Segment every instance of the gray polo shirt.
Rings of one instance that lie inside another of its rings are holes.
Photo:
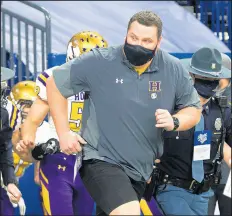
[[[123,53],[123,46],[119,46],[100,49],[95,49],[91,52],[84,54],[54,70],[53,74],[56,85],[62,95],[66,98],[81,91],[89,91],[91,108],[93,108],[92,113],[95,113],[95,125],[88,133],[96,133],[95,140],[91,140],[90,136],[86,137],[87,133],[82,134],[89,144],[88,150],[84,153],[86,158],[101,158],[109,162],[119,164],[132,179],[136,180],[148,180],[152,171],[154,160],[162,154],[163,150],[163,142],[161,134],[162,130],[155,127],[156,122],[155,117],[155,111],[158,109],[166,109],[171,113],[176,109],[191,106],[200,108],[200,102],[196,91],[193,86],[191,78],[178,59],[161,50],[157,51],[150,66],[146,72],[139,76],[125,57]]]

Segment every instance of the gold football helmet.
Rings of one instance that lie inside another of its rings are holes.
[[[31,105],[36,98],[37,98],[38,92],[35,91],[36,85],[36,83],[32,81],[20,81],[22,82],[18,82],[15,86],[14,85],[11,91],[9,96],[9,100],[11,100],[20,110],[20,106],[25,103],[30,103]]]
[[[0,72],[1,76],[1,106],[4,107],[7,105],[7,92],[9,92],[10,88],[8,85],[7,81],[14,77],[15,73],[14,71],[8,68],[2,67],[1,68],[1,74]]]
[[[79,33],[78,33],[73,36],[68,43],[66,55],[66,62],[75,58],[86,52],[88,52],[92,50],[94,48],[101,48],[108,47],[108,43],[106,41],[99,33],[90,31],[84,31]]]

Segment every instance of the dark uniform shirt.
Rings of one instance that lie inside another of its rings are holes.
[[[4,184],[7,185],[10,183],[14,183],[16,182],[15,179],[14,169],[12,151],[12,145],[11,141],[12,135],[12,130],[9,126],[9,120],[8,113],[6,109],[1,107],[1,115],[0,134],[0,175],[2,172],[3,180]]]
[[[227,180],[229,175],[230,169],[224,160],[223,159],[221,166],[222,176],[222,180],[221,178],[220,184],[226,184]],[[231,107],[231,84],[230,82],[229,86],[227,86],[222,94],[222,96],[226,96],[228,101],[229,106]],[[230,117],[231,119],[231,116]]]
[[[161,158],[160,157],[161,161],[158,165],[159,168],[171,176],[188,180],[192,179],[192,170],[193,148],[193,143],[195,127],[187,131],[178,132],[174,131],[169,132],[165,131],[163,134],[164,140],[164,152]],[[211,130],[212,132],[211,150],[210,155],[210,159],[204,161],[204,169],[206,174],[213,172],[213,161],[215,158],[219,148],[222,130],[221,125],[221,121],[222,115],[219,106],[213,98],[208,103],[204,105],[202,113],[204,117],[205,130]],[[225,117],[226,137],[225,141],[231,146],[232,145],[231,124],[230,117],[231,113],[231,109],[229,107],[225,109]]]

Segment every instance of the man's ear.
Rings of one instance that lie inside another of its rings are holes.
[[[124,38],[124,42],[128,41],[127,40],[127,34]]]
[[[160,37],[157,44],[157,48],[159,49],[161,44],[162,36],[160,36]]]

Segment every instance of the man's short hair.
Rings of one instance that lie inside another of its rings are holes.
[[[128,31],[130,27],[133,22],[136,21],[142,25],[149,27],[152,26],[156,26],[158,31],[157,34],[159,39],[161,37],[162,31],[162,22],[159,16],[153,12],[151,11],[140,11],[132,16],[128,24],[128,29],[127,29]]]

